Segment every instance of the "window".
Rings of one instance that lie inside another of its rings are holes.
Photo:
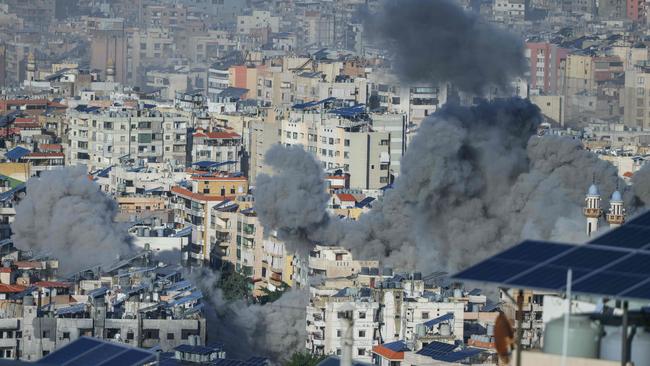
[[[342,332],[339,328],[336,332],[336,337],[339,338],[342,336]]]
[[[365,348],[358,348],[357,351],[357,355],[360,356],[364,356],[366,352]]]
[[[42,333],[42,338],[49,338],[50,336],[50,334],[49,330],[43,330]]]
[[[366,331],[364,330],[359,330],[358,333],[358,337],[360,338],[364,338],[366,335]]]
[[[422,319],[429,319],[429,312],[422,312]]]
[[[70,333],[68,332],[63,332],[62,337],[64,339],[70,339]]]
[[[366,313],[364,312],[359,312],[359,319],[365,319],[366,317]]]
[[[345,139],[344,142],[344,146],[350,146],[350,141],[349,139]]]
[[[167,340],[174,340],[174,333],[167,333]]]
[[[144,339],[155,339],[155,340],[159,339],[159,330],[157,329],[144,329],[143,334],[144,332]]]

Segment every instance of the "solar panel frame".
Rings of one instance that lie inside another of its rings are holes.
[[[496,283],[513,287],[560,291],[565,290],[567,270],[572,269],[572,291],[588,295],[614,296],[637,299],[650,300],[650,284],[645,283],[650,276],[650,245],[645,233],[650,233],[650,211],[626,224],[606,234],[593,240],[586,245],[580,245],[534,241],[523,241],[517,245],[460,272],[451,278],[460,280]],[[637,244],[630,244],[630,240],[638,240]]]

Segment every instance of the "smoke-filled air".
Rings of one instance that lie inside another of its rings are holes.
[[[14,244],[20,249],[32,251],[36,254],[47,254],[60,260],[60,269],[68,273],[73,273],[91,266],[111,264],[121,255],[128,254],[131,250],[130,240],[127,232],[113,222],[117,211],[117,203],[100,191],[98,186],[88,178],[85,167],[79,166],[43,172],[40,177],[33,177],[27,183],[27,195],[16,208],[16,216],[12,227]]]
[[[306,289],[295,289],[284,293],[280,299],[270,304],[263,305],[255,304],[248,304],[243,300],[227,302],[224,297],[223,292],[217,285],[221,273],[205,270],[200,270],[192,273],[190,277],[199,286],[203,293],[209,308],[206,314],[211,325],[209,338],[222,341],[231,354],[238,357],[245,358],[252,353],[266,356],[276,361],[286,360],[292,352],[301,350],[304,346],[306,327],[305,311],[308,301],[308,293]]]
[[[523,43],[519,38],[484,21],[475,14],[467,12],[456,3],[450,0],[403,0],[399,1],[384,1],[378,13],[367,15],[366,26],[372,39],[390,51],[395,69],[403,82],[452,82],[454,86],[465,92],[479,94],[491,86],[506,87],[513,77],[523,74],[525,68]]]
[[[381,260],[382,265],[407,270],[431,271],[460,269],[525,238],[582,241],[582,208],[585,192],[595,178],[604,197],[609,197],[617,186],[625,187],[613,166],[580,147],[580,143],[569,138],[536,135],[542,117],[538,108],[525,99],[513,98],[506,100],[486,101],[474,107],[465,107],[448,104],[432,116],[424,120],[401,161],[401,170],[393,188],[386,192],[381,202],[355,222],[321,218],[327,213],[312,210],[323,206],[318,195],[303,195],[304,190],[289,190],[297,196],[287,197],[287,190],[275,200],[266,199],[263,192],[273,192],[295,179],[311,183],[311,187],[323,187],[323,172],[318,169],[303,169],[299,178],[295,171],[279,170],[279,174],[258,181],[256,208],[261,218],[272,218],[290,212],[299,212],[305,207],[312,208],[306,217],[283,221],[267,219],[262,222],[269,227],[287,232],[301,232],[307,247],[319,243],[345,246],[360,258]],[[386,42],[396,62],[396,71],[409,81],[429,82],[436,81],[450,82],[467,92],[480,92],[490,85],[505,85],[514,76],[521,74],[525,56],[520,43],[508,34],[483,24],[475,17],[449,1],[429,0],[425,1],[407,0],[386,3],[380,12],[368,17],[375,35]],[[281,166],[285,158],[278,146],[265,157],[270,165]],[[638,200],[628,187],[621,189],[629,211],[633,212]],[[311,154],[302,150],[300,159],[297,148],[291,147],[292,161],[312,161]]]

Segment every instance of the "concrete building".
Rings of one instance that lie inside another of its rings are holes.
[[[152,109],[130,109],[122,108],[111,109],[92,108],[81,106],[70,112],[68,118],[69,129],[68,133],[69,145],[67,156],[68,161],[71,165],[84,164],[91,170],[106,168],[124,161],[133,161],[139,166],[145,163],[161,163],[165,162],[183,166],[187,160],[187,129],[190,122],[188,117],[181,113],[163,112]]]
[[[561,92],[562,78],[564,74],[564,69],[568,52],[569,51],[547,42],[528,42],[526,45],[526,56],[529,66],[529,86],[531,94],[541,94],[554,95]]]
[[[239,134],[229,131],[199,131],[193,134],[192,155],[193,162],[210,162],[216,164],[215,168],[232,173],[241,172],[242,138]]]
[[[369,123],[337,117],[336,113],[323,115],[316,110],[295,110],[290,113],[289,117],[281,121],[280,142],[285,145],[301,145],[308,151],[313,153],[327,171],[333,171],[340,169],[350,174],[350,188],[357,189],[378,189],[390,183],[391,132],[381,132],[373,130]]]
[[[283,242],[276,237],[273,232],[267,232],[260,223],[253,207],[254,201],[252,196],[241,196],[225,204],[213,207],[211,215],[213,215],[211,229],[209,235],[213,253],[212,262],[218,268],[228,265],[233,266],[236,271],[251,279],[253,284],[253,296],[262,296],[268,291],[272,292],[282,288],[286,285],[294,287],[292,261],[292,257],[286,250]]]
[[[650,70],[643,68],[638,68],[633,70],[629,70],[625,72],[625,87],[624,98],[625,102],[624,111],[624,122],[626,126],[643,130],[650,129]]]
[[[108,69],[108,64],[111,59],[114,63],[115,80],[122,83],[127,83],[127,36],[123,19],[115,18],[86,18],[86,26],[91,36],[90,57],[90,68],[104,71]]]

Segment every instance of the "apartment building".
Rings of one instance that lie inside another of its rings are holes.
[[[561,92],[562,79],[564,72],[568,50],[562,48],[548,42],[527,42],[525,54],[529,68],[529,78],[528,83],[531,94],[548,94],[553,95]]]
[[[241,172],[242,136],[234,132],[224,130],[222,131],[210,131],[200,130],[193,134],[192,155],[193,162],[208,162],[213,163],[212,169],[234,173]]]
[[[635,68],[637,69],[625,71],[625,87],[624,98],[625,102],[624,109],[624,122],[626,126],[644,130],[650,129],[650,69],[646,68]]]
[[[357,260],[353,259],[352,253],[348,250],[342,247],[316,245],[309,253],[308,266],[310,274],[321,276],[325,278],[332,278],[352,276],[361,272],[362,268],[370,268],[377,269],[379,265],[379,261],[369,260]]]
[[[390,152],[391,132],[381,132],[373,130],[368,122],[350,120],[342,117],[336,113],[361,113],[360,109],[335,111],[324,115],[316,110],[295,110],[290,113],[289,117],[281,121],[280,142],[284,145],[301,145],[308,151],[312,152],[327,171],[341,170],[350,174],[350,188],[357,189],[377,189],[387,185],[391,182],[391,156]]]
[[[239,196],[232,201],[213,207],[211,213],[212,217],[209,235],[213,253],[213,264],[218,267],[225,265],[233,265],[236,271],[251,279],[253,284],[253,296],[264,296],[265,290],[274,291],[286,285],[293,286],[293,279],[292,256],[287,253],[283,242],[277,238],[274,232],[265,231],[258,219],[253,207],[254,201],[253,196]]]
[[[90,170],[102,169],[129,160],[134,162],[138,165],[146,163],[169,163],[175,165],[184,165],[187,161],[187,132],[191,120],[184,114],[173,112],[163,112],[153,109],[137,108],[139,109],[113,108],[102,109],[95,107],[80,106],[69,112],[68,119],[69,130],[68,134],[69,144],[67,154],[67,160],[70,165],[86,164]]]
[[[204,172],[190,176],[190,180],[183,185],[176,186],[171,188],[172,197],[170,203],[174,213],[174,222],[178,228],[191,227],[192,233],[191,240],[182,249],[184,261],[200,264],[209,263],[213,261],[214,246],[216,242],[210,239],[210,229],[214,227],[212,209],[225,202],[234,200],[236,196],[246,194],[248,190],[248,183],[245,177],[236,177],[225,174],[212,174]]]
[[[371,288],[353,288],[347,287],[340,290],[324,289],[314,289],[316,295],[311,298],[307,311],[307,348],[311,353],[319,355],[342,355],[344,344],[348,340],[352,342],[352,356],[355,361],[372,362],[372,347],[378,344],[378,339],[380,323],[378,316],[380,304],[372,299]]]

